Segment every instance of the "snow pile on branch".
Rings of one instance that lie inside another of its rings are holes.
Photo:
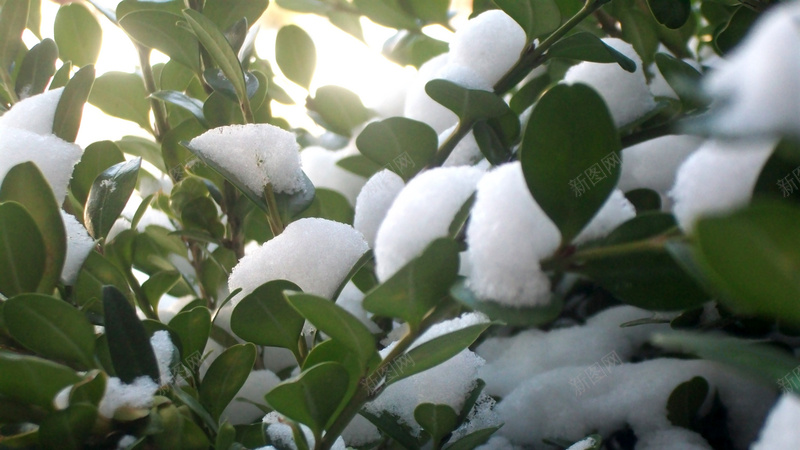
[[[800,418],[800,399],[796,396],[792,394],[783,394],[771,411],[761,432],[758,440],[751,448],[751,450],[794,449],[800,448],[800,431],[797,425]]]
[[[108,377],[104,395],[98,407],[99,414],[107,418],[113,418],[116,411],[121,408],[145,409],[152,406],[153,397],[158,390],[159,386],[148,376],[142,376],[137,378],[130,384],[126,384],[116,377]]]
[[[349,225],[318,218],[308,218],[295,221],[288,225],[283,233],[265,243],[255,251],[241,259],[230,275],[228,284],[231,292],[239,288],[243,289],[233,301],[234,306],[243,297],[268,281],[283,279],[296,283],[304,292],[330,298],[356,262],[368,249],[368,245],[359,232]]]
[[[568,84],[584,83],[595,89],[605,101],[617,127],[621,127],[631,123],[653,109],[656,105],[646,81],[642,66],[642,60],[630,44],[616,38],[604,38],[603,42],[610,46],[635,62],[636,70],[632,73],[626,71],[617,64],[613,63],[603,63],[583,62],[568,69],[563,81]]]
[[[257,370],[251,372],[244,384],[239,390],[232,401],[230,402],[221,415],[221,421],[227,420],[234,425],[241,425],[253,423],[264,415],[263,411],[251,403],[265,404],[264,395],[270,391],[275,386],[280,383],[280,379],[272,372],[268,370]]]
[[[65,229],[67,241],[66,255],[60,278],[63,283],[67,285],[73,285],[77,278],[78,272],[91,251],[95,246],[95,241],[91,238],[86,229],[75,217],[61,210],[61,215]]]
[[[467,230],[467,241],[470,272],[468,278],[468,285],[480,299],[491,300],[510,306],[529,306],[547,304],[550,298],[550,281],[540,269],[539,261],[553,253],[559,246],[561,239],[560,232],[532,197],[525,182],[520,163],[515,162],[500,166],[484,176],[478,184],[476,200],[473,206]]]
[[[800,29],[796,26],[800,16],[800,2],[786,2],[768,10],[759,18],[742,42],[730,54],[704,81],[705,91],[718,100],[712,107],[711,127],[720,133],[742,136],[761,134],[785,133],[800,137],[800,80],[797,76],[800,71],[800,55],[796,52],[800,42]]]
[[[404,180],[389,169],[385,169],[372,176],[362,188],[356,200],[354,224],[354,228],[363,234],[372,249],[375,245],[375,240],[378,230],[394,200],[404,186]]]
[[[597,239],[604,237],[624,222],[636,216],[635,208],[619,189],[615,189],[600,209],[590,221],[573,241],[574,244],[579,245]]]
[[[746,205],[750,201],[755,184],[764,165],[774,149],[775,140],[745,141],[732,142],[717,140],[707,142],[689,157],[679,168],[674,187],[669,194],[674,200],[673,211],[681,228],[688,232],[692,230],[695,223],[700,217],[726,213]]]
[[[703,139],[695,136],[681,135],[668,135],[649,140],[622,150],[622,166],[620,178],[617,187],[626,192],[634,189],[645,188],[651,189],[665,196],[674,183],[676,173],[681,163],[703,143]]]
[[[414,177],[398,194],[381,225],[376,236],[375,245],[376,274],[381,281],[385,281],[406,264],[421,254],[428,245],[435,239],[448,236],[450,225],[456,215],[475,190],[476,186],[483,173],[480,169],[468,167],[433,168]]]
[[[63,87],[43,92],[15,103],[12,108],[0,116],[0,128],[11,128],[28,131],[32,133],[44,136],[52,134],[55,113],[64,89]]]
[[[231,125],[212,129],[193,139],[188,145],[202,156],[214,162],[239,178],[241,182],[254,192],[261,193],[267,184],[271,183],[274,191],[291,193],[303,189],[302,174],[299,152],[300,148],[296,141],[294,134],[275,126],[267,124],[248,124],[246,125]]]
[[[320,147],[306,147],[300,154],[303,170],[316,188],[323,188],[335,191],[343,195],[351,205],[355,204],[357,195],[366,182],[365,178],[354,174],[338,166],[337,162],[342,158],[351,155],[345,150],[333,151]]]

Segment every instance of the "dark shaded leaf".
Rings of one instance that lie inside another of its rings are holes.
[[[103,291],[103,302],[105,322],[105,333],[107,337],[109,350],[115,372],[122,382],[129,384],[141,376],[148,376],[157,383],[160,377],[158,365],[151,344],[143,326],[136,314],[135,310],[126,297],[115,286],[104,286]]]
[[[228,404],[232,401],[239,390],[244,384],[252,369],[256,359],[257,353],[255,345],[247,343],[234,345],[226,350],[214,360],[205,375],[199,388],[200,403],[204,406],[213,418],[218,419]]]
[[[671,393],[667,402],[667,417],[673,425],[685,428],[690,429],[700,410],[709,392],[709,383],[702,377],[696,376],[691,379],[678,385]]]
[[[90,438],[98,413],[96,407],[87,404],[70,405],[67,409],[50,414],[41,424],[39,428],[39,441],[44,448],[55,448],[67,450],[76,450],[83,449],[86,441]]]
[[[548,50],[547,56],[557,58],[564,58],[601,63],[617,63],[625,70],[629,72],[635,72],[636,68],[635,62],[605,43],[597,36],[589,32],[578,32],[562,39],[557,42]]]
[[[677,29],[683,26],[688,20],[691,15],[692,9],[690,0],[647,0],[648,7],[655,18],[659,23],[671,29]]]
[[[7,297],[23,293],[36,291],[43,277],[45,267],[46,253],[44,241],[35,221],[22,205],[15,202],[0,203],[0,293]]]
[[[26,54],[23,60],[18,74],[16,79],[15,90],[18,97],[22,99],[44,92],[51,78],[55,73],[55,63],[58,58],[58,49],[54,41],[48,38],[32,47]]]

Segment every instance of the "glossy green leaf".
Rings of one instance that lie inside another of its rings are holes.
[[[181,220],[186,230],[194,230],[202,232],[215,239],[222,239],[225,233],[225,227],[220,220],[218,211],[216,205],[212,199],[208,197],[200,197],[191,201],[181,213]]]
[[[288,25],[281,28],[278,33],[276,39],[276,60],[283,74],[290,80],[303,87],[307,90],[309,89],[316,65],[316,49],[313,41],[309,35],[301,28],[295,25]]]
[[[135,187],[139,169],[141,165],[141,157],[130,161],[117,164],[104,171],[95,179],[90,190],[84,213],[84,223],[90,235],[97,239],[105,238],[122,211]]]
[[[89,97],[95,78],[95,71],[94,66],[88,65],[81,68],[69,81],[65,86],[56,108],[53,125],[53,134],[68,142],[75,142],[81,122],[83,107]]]
[[[13,201],[23,205],[37,225],[44,244],[45,254],[45,262],[43,274],[37,290],[43,293],[51,293],[59,280],[65,260],[67,249],[67,242],[63,222],[60,211],[59,203],[55,198],[48,182],[34,163],[26,162],[11,168],[4,178],[0,187],[0,202]]]
[[[379,1],[371,0],[354,0],[353,4],[358,10],[372,21],[386,27],[398,29],[418,29],[419,25],[413,16],[407,13],[400,4],[400,0],[383,0]]]
[[[440,79],[436,79],[426,83],[425,90],[430,97],[457,115],[461,123],[472,123],[478,120],[494,118],[506,114],[509,108],[502,98],[492,92],[464,88],[450,81]]]
[[[78,382],[81,378],[72,370],[67,367],[41,358],[30,356],[24,356],[3,351],[0,355],[0,395],[12,400],[35,405],[49,411],[53,409],[53,400],[58,392],[67,386]]]
[[[0,12],[0,66],[3,71],[7,70],[15,60],[22,44],[22,35],[27,23],[29,4],[28,0],[7,0],[2,5],[2,9]]]
[[[54,41],[48,38],[34,46],[27,52],[22,62],[15,84],[15,90],[18,97],[22,99],[44,92],[51,78],[56,73],[55,63],[58,58],[58,49]]]
[[[211,86],[216,91],[223,95],[233,102],[238,105],[238,93],[235,87],[220,69],[212,68],[204,70],[203,77],[207,84]],[[258,90],[260,84],[258,78],[249,72],[244,72],[246,96],[251,99]]]
[[[691,0],[647,0],[648,7],[657,21],[670,29],[678,29],[686,23],[691,15],[692,11]]]
[[[207,307],[199,306],[188,310],[182,311],[170,320],[169,327],[175,331],[180,337],[182,347],[181,352],[184,363],[195,360],[201,355],[207,343],[211,328],[211,314]]]
[[[75,65],[81,67],[96,64],[102,42],[102,31],[99,23],[92,13],[81,3],[70,3],[60,7],[56,16],[54,24],[54,38],[58,47],[60,58],[64,61],[70,60]]]
[[[678,385],[671,393],[667,402],[667,417],[673,425],[689,429],[696,418],[709,392],[709,384],[703,377],[696,376],[691,379]]]
[[[380,167],[388,168],[407,180],[411,178],[424,168],[434,157],[438,148],[438,138],[435,131],[427,124],[403,117],[393,117],[377,122],[373,122],[366,126],[356,140],[356,144],[360,152]]]
[[[39,425],[39,441],[43,448],[55,448],[67,450],[77,450],[85,448],[85,444],[90,437],[98,416],[97,408],[87,404],[74,404],[65,409],[51,414]]]
[[[349,382],[348,371],[341,365],[334,362],[327,362],[314,366],[297,376],[278,385],[264,396],[269,406],[289,418],[309,426],[316,435],[320,434],[330,420],[344,398]]]
[[[44,241],[35,221],[22,205],[15,202],[0,203],[0,293],[7,297],[23,293],[36,291],[44,275],[46,256]]]
[[[455,411],[450,406],[442,404],[422,403],[414,409],[414,417],[417,423],[431,436],[436,447],[442,440],[446,436],[458,426],[458,417]]]
[[[151,94],[151,98],[156,98],[165,102],[182,108],[189,112],[204,126],[208,126],[203,111],[203,102],[197,99],[190,97],[182,92],[171,90],[166,91],[162,90]]]
[[[407,264],[389,279],[367,294],[362,304],[365,309],[381,316],[399,318],[414,326],[418,325],[428,312],[439,303],[442,298],[448,295],[451,284],[455,281],[459,268],[458,244],[449,239],[437,239],[430,244],[421,255]]]
[[[605,43],[597,36],[589,32],[578,32],[562,39],[555,43],[547,52],[548,57],[555,58],[564,58],[601,63],[617,63],[624,69],[629,72],[633,72],[637,69],[634,61]]]
[[[319,188],[315,192],[314,200],[308,208],[298,216],[298,218],[313,217],[317,217],[335,221],[341,223],[352,224],[354,219],[354,210],[347,199],[339,192],[327,189]]]
[[[529,39],[535,38],[551,32],[558,28],[561,24],[561,13],[556,3],[552,0],[493,0],[497,5],[520,25],[526,32]]]
[[[714,45],[721,54],[725,54],[729,52],[738,45],[747,34],[760,15],[759,13],[743,5],[739,5],[728,22],[716,32],[712,41]]]
[[[175,25],[184,19],[181,15],[166,11],[150,10],[140,10],[128,13],[119,19],[119,24],[132,38],[146,47],[156,49],[167,55],[173,60],[182,64],[196,73],[199,72],[200,62],[199,44],[197,38],[190,32]]]
[[[337,161],[336,165],[350,172],[365,178],[369,178],[384,168],[382,166],[363,155],[359,154],[345,157]]]
[[[289,304],[318,329],[354,352],[360,362],[364,365],[372,359],[376,353],[376,347],[375,340],[370,331],[354,316],[330,300],[310,294],[298,293],[286,293]]]
[[[21,294],[8,300],[4,307],[4,318],[10,334],[14,339],[29,349],[46,358],[64,361],[75,364],[80,368],[90,368],[94,366],[95,335],[93,326],[82,313],[64,301],[53,297],[37,294]]]
[[[236,305],[231,316],[231,330],[240,338],[258,345],[267,346],[284,347],[297,354],[298,341],[305,320],[286,300],[283,294],[285,290],[299,291],[301,289],[293,283],[283,280],[274,280],[262,285],[246,296]]]
[[[207,410],[213,418],[218,419],[225,408],[234,398],[239,390],[243,386],[255,363],[257,352],[255,345],[247,343],[234,345],[226,350],[214,360],[205,375],[199,388],[199,396],[200,402]]]
[[[696,224],[694,234],[696,238],[694,245],[695,254],[704,270],[705,274],[719,291],[724,293],[729,306],[740,313],[780,319],[795,324],[800,324],[800,314],[797,307],[800,300],[800,238],[794,230],[796,222],[800,216],[800,211],[795,207],[779,203],[757,205],[726,217],[702,219]]]
[[[487,428],[481,429],[468,434],[457,441],[444,447],[446,450],[472,450],[486,443],[491,437],[500,427],[491,427]]]
[[[92,185],[97,176],[110,167],[114,165],[125,161],[124,155],[118,146],[114,142],[108,141],[99,141],[93,143],[86,147],[79,163],[74,167],[70,187],[72,193],[81,205],[85,205],[87,199]]]
[[[695,68],[684,62],[665,53],[657,53],[655,56],[655,62],[658,68],[670,86],[678,95],[684,105],[687,109],[691,109],[706,106],[709,100],[703,98],[699,90],[701,75]]]
[[[100,370],[96,369],[91,371],[79,382],[74,385],[70,391],[69,400],[70,404],[86,403],[94,406],[98,406],[104,396],[107,384],[108,374]]]
[[[621,165],[618,153],[621,146],[615,125],[603,100],[592,88],[582,84],[558,85],[549,90],[538,102],[530,117],[521,146],[520,160],[527,185],[535,200],[561,231],[563,244],[568,244],[589,222],[603,204],[615,187],[620,173]]]
[[[248,24],[256,24],[268,6],[269,0],[206,0],[203,9],[203,13],[213,21],[220,29],[225,30],[233,25],[242,18],[246,18]]]
[[[120,72],[107,72],[96,79],[89,98],[89,102],[109,115],[134,122],[146,130],[151,131],[150,116],[150,106],[147,99],[148,95],[140,75]]]
[[[363,104],[356,94],[342,87],[329,85],[321,87],[316,91],[314,98],[307,98],[306,105],[313,119],[329,130],[346,137],[351,136],[352,130],[369,119],[371,114]]]
[[[622,39],[631,44],[642,59],[644,67],[648,67],[653,62],[653,56],[658,49],[659,39],[655,27],[657,25],[653,19],[647,13],[636,8],[628,7],[629,8],[620,7],[621,12],[618,18],[621,24],[622,32]]]
[[[105,331],[111,358],[116,375],[125,383],[130,384],[137,378],[141,376],[148,376],[154,380],[159,380],[160,376],[158,365],[153,350],[146,332],[133,307],[128,300],[116,287],[106,285],[103,289],[103,303],[105,322]]]
[[[451,296],[459,302],[473,310],[486,314],[490,319],[514,326],[521,326],[526,327],[543,325],[553,321],[559,316],[563,307],[563,300],[556,296],[551,296],[550,302],[544,306],[532,307],[511,307],[489,300],[480,300],[466,285],[466,281],[462,279],[455,282],[450,290]]]

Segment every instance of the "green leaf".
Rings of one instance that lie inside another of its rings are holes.
[[[128,13],[119,19],[119,23],[123,30],[135,40],[148,48],[155,48],[168,56],[173,60],[184,65],[197,74],[200,68],[200,57],[198,40],[192,33],[175,25],[184,19],[181,15],[166,11],[150,10],[140,10]]]
[[[9,399],[38,406],[48,411],[53,411],[53,400],[57,393],[67,386],[79,382],[80,378],[75,372],[67,367],[38,357],[24,356],[3,351],[0,355],[0,394]]]
[[[161,297],[168,292],[182,279],[181,274],[177,271],[160,271],[150,276],[142,285],[142,290],[145,296],[153,307],[154,311],[158,309],[158,305]]]
[[[85,205],[87,199],[92,185],[97,176],[110,167],[114,165],[125,161],[124,155],[118,146],[114,142],[108,141],[99,141],[93,143],[86,147],[79,163],[74,167],[70,187],[71,192],[81,205]]]
[[[327,299],[309,294],[299,293],[286,293],[289,304],[318,329],[354,352],[357,358],[363,367],[377,354],[375,340],[367,328],[358,319],[341,307]]]
[[[133,160],[117,164],[102,172],[94,181],[90,190],[84,213],[84,223],[90,235],[99,240],[106,237],[111,228],[121,213],[135,187],[141,163],[141,157]]]
[[[689,110],[705,106],[710,102],[703,98],[699,90],[701,75],[695,68],[684,62],[665,53],[657,53],[655,56],[655,62],[658,68],[670,86],[678,95],[685,107]]]
[[[96,79],[89,98],[89,102],[109,115],[136,123],[144,129],[151,132],[152,128],[150,122],[150,106],[147,99],[148,95],[143,82],[141,76],[132,73],[114,72],[107,72]]]
[[[4,318],[10,334],[14,339],[29,349],[46,358],[72,363],[83,369],[94,367],[95,334],[93,326],[82,313],[64,301],[53,297],[37,294],[21,294],[8,300],[4,307]]]
[[[181,354],[183,358],[183,362],[188,365],[189,362],[197,360],[198,356],[201,356],[208,340],[211,328],[211,314],[207,307],[198,306],[189,310],[182,311],[170,320],[169,327],[177,333],[180,337],[182,347]]]
[[[363,42],[365,41],[363,34],[363,31],[360,20],[360,16],[343,11],[332,9],[327,12],[328,20],[335,26],[351,35],[357,39]]]
[[[278,385],[264,396],[269,406],[289,418],[309,426],[315,435],[319,436],[330,420],[344,398],[349,382],[348,372],[342,365],[334,362],[326,362],[314,366],[297,376]]]
[[[68,142],[75,142],[81,122],[83,107],[89,97],[95,78],[95,71],[94,66],[89,65],[81,68],[69,81],[65,86],[56,108],[53,125],[53,134]]]
[[[8,297],[23,293],[36,291],[44,275],[46,256],[44,241],[35,221],[21,204],[14,202],[0,203],[0,293]]]
[[[234,345],[226,350],[218,357],[213,362],[206,373],[199,388],[199,398],[201,403],[214,419],[218,419],[225,408],[234,398],[247,379],[254,365],[257,355],[256,346],[250,343]]]
[[[69,75],[72,70],[72,63],[69,61],[63,63],[61,67],[57,70],[50,83],[49,90],[52,90],[61,87],[65,86],[69,80]]]
[[[4,71],[11,67],[17,57],[19,50],[22,45],[22,35],[27,23],[29,4],[29,0],[7,0],[2,5],[2,10],[0,10],[0,70]]]
[[[407,264],[388,280],[367,294],[362,304],[365,309],[381,316],[399,318],[407,322],[413,327],[417,326],[430,310],[438,304],[442,298],[448,295],[451,284],[455,281],[459,268],[458,243],[449,239],[437,239],[430,244],[421,255]]]
[[[331,7],[320,0],[276,0],[276,4],[282,8],[293,11],[304,13],[313,13],[322,15]]]
[[[82,3],[69,3],[59,8],[54,24],[54,38],[58,47],[60,58],[64,61],[70,60],[76,66],[81,67],[96,64],[102,42],[102,30],[97,20],[91,12]]]
[[[667,417],[673,425],[685,428],[690,429],[709,392],[709,383],[702,377],[696,376],[691,379],[678,385],[671,393],[667,402]]]
[[[347,199],[343,195],[338,192],[322,188],[317,188],[314,199],[309,207],[298,216],[298,218],[317,217],[335,221],[341,223],[352,224],[354,219],[354,210]]]
[[[98,414],[97,408],[88,404],[76,404],[70,406],[66,409],[52,413],[43,420],[39,428],[39,441],[43,448],[55,448],[67,450],[77,450],[82,449],[87,441],[91,436]]]
[[[22,99],[44,92],[51,78],[55,73],[55,63],[58,58],[58,49],[54,41],[48,38],[34,46],[27,52],[22,62],[15,84],[15,90],[18,97]]]
[[[473,292],[467,287],[464,279],[459,279],[450,290],[451,296],[459,302],[473,310],[486,314],[490,319],[504,323],[511,326],[531,327],[546,324],[556,319],[562,311],[563,301],[560,297],[552,296],[550,302],[544,306],[534,307],[511,307],[489,300],[479,300]]]
[[[438,447],[438,443],[446,436],[458,426],[458,417],[455,411],[450,406],[442,404],[422,403],[417,406],[414,411],[414,417],[416,421],[427,433],[431,435],[435,447]]]
[[[329,130],[346,137],[350,137],[354,128],[368,120],[371,114],[363,104],[358,96],[347,89],[337,86],[324,86],[317,89],[314,99],[310,97],[306,99],[306,107],[311,113],[313,119]]]
[[[248,24],[256,24],[268,6],[269,0],[206,0],[203,9],[203,13],[213,21],[220,29],[225,30],[232,26],[242,18],[246,18]]]
[[[164,165],[164,160],[161,154],[161,150],[157,144],[152,139],[148,139],[136,136],[123,136],[121,139],[115,142],[123,153],[137,157],[140,157],[165,172],[167,171]]]
[[[154,1],[144,0],[123,0],[117,5],[116,12],[117,20],[121,20],[127,15],[137,11],[148,10],[169,12],[178,15],[180,15],[183,8],[185,8],[185,2],[178,0],[158,0]]]
[[[478,430],[468,434],[457,441],[446,446],[445,449],[450,450],[472,450],[486,443],[491,437],[500,427],[491,427]]]
[[[356,155],[348,156],[337,161],[336,165],[350,172],[365,178],[369,178],[376,173],[382,170],[382,166],[363,155]]]
[[[582,84],[570,85],[557,85],[544,94],[535,107],[528,122],[520,151],[520,158],[527,185],[535,200],[561,231],[563,244],[569,244],[593,217],[614,189],[619,178],[621,165],[618,153],[621,148],[618,133],[603,99],[591,88]]]
[[[759,13],[743,5],[741,5],[735,10],[727,24],[720,28],[714,35],[713,44],[721,54],[726,54],[738,45],[747,34],[760,15]]]
[[[415,16],[427,22],[436,23],[447,23],[449,16],[448,11],[450,4],[450,0],[411,0],[406,3]]]
[[[658,49],[659,39],[656,30],[657,23],[646,13],[636,8],[626,7],[619,7],[620,13],[618,18],[621,24],[622,32],[622,39],[631,44],[642,59],[644,67],[648,67],[653,62],[653,56]]]
[[[37,291],[44,293],[51,293],[59,280],[65,260],[67,249],[66,236],[58,202],[55,198],[48,182],[34,163],[26,162],[13,167],[6,175],[0,187],[0,202],[14,201],[24,205],[27,211],[35,222],[41,235],[45,251],[44,270]]]
[[[70,391],[69,400],[69,404],[74,405],[80,403],[86,403],[94,406],[98,406],[104,396],[107,384],[108,375],[103,371],[95,369],[91,371],[79,382],[74,385]]]
[[[236,104],[239,98],[234,86],[220,69],[210,68],[204,71],[203,76],[204,80],[217,92],[223,95]],[[254,94],[258,91],[260,83],[257,77],[249,72],[244,72],[245,86],[245,90],[248,98],[252,98]]]
[[[132,294],[124,276],[115,265],[98,252],[92,250],[84,263],[73,288],[73,296],[77,301],[78,305],[82,307],[88,307],[91,311],[102,314],[102,290],[104,285],[112,285],[120,289],[129,300],[133,300]]]
[[[166,91],[162,90],[151,94],[150,98],[155,98],[184,109],[192,114],[202,125],[206,127],[208,126],[203,111],[203,102],[197,99],[190,97],[182,92],[170,90]]]
[[[402,421],[395,415],[386,411],[382,411],[380,415],[374,415],[362,409],[359,413],[392,439],[396,441],[402,446],[407,449],[423,448],[423,444],[419,441],[423,436],[415,436],[409,426]]]
[[[484,119],[499,117],[507,113],[509,109],[507,104],[497,95],[492,92],[480,90],[468,89],[450,81],[440,79],[436,79],[426,83],[425,90],[430,97],[457,115],[462,124],[469,123]]]
[[[771,318],[777,318],[793,324],[800,324],[800,312],[797,305],[800,300],[800,236],[794,231],[796,222],[800,216],[800,211],[795,207],[780,203],[764,203],[735,213],[728,216],[703,219],[696,223],[694,249],[704,273],[719,291],[726,295],[723,300],[736,312]]]
[[[552,0],[494,0],[495,3],[521,26],[528,36],[529,40],[549,33],[558,28],[561,24],[561,13],[556,3]]]
[[[246,101],[247,93],[244,76],[241,65],[234,51],[218,27],[209,19],[202,14],[194,10],[186,9],[183,13],[192,31],[206,50],[208,51],[211,57],[232,84],[240,102]]]
[[[418,29],[419,25],[414,17],[408,14],[400,4],[400,0],[354,0],[353,4],[362,14],[366,16],[372,21],[380,25],[391,28],[400,29]]]
[[[288,25],[281,28],[278,33],[276,39],[276,60],[280,69],[287,78],[292,81],[308,90],[315,70],[317,56],[313,40],[303,29],[295,25]]]
[[[146,332],[133,307],[125,296],[115,286],[104,286],[103,291],[103,302],[105,322],[105,333],[107,337],[110,354],[115,372],[122,382],[129,384],[141,376],[148,376],[153,380],[157,382],[160,378],[159,370],[153,350]]]
[[[448,52],[449,46],[447,43],[431,37],[423,33],[400,30],[391,38],[384,43],[382,53],[386,58],[403,66],[408,65],[412,65],[418,68],[427,61],[436,56]]]
[[[295,354],[298,350],[298,342],[305,320],[287,301],[282,292],[286,290],[298,291],[301,289],[293,283],[283,280],[273,280],[262,285],[246,296],[236,305],[230,318],[231,329],[238,337],[252,343],[263,346],[271,346],[287,348]]]
[[[647,0],[648,7],[655,18],[659,23],[671,29],[677,29],[683,26],[688,20],[692,13],[691,0]]]
[[[625,70],[629,72],[635,72],[636,68],[635,62],[626,56],[605,43],[597,36],[589,32],[578,32],[562,39],[555,43],[547,52],[548,57],[555,58],[564,58],[601,63],[617,63]]]
[[[181,220],[186,230],[196,230],[204,232],[213,238],[218,239],[223,238],[225,231],[225,227],[219,219],[216,205],[212,199],[208,197],[200,197],[191,201],[181,213]]]
[[[366,126],[356,140],[356,145],[361,153],[379,166],[388,168],[407,180],[411,178],[424,168],[435,155],[438,148],[438,137],[433,129],[425,123],[402,117],[393,117],[377,122],[373,122]]]

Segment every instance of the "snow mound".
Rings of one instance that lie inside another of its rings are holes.
[[[372,249],[375,245],[375,240],[378,230],[394,200],[404,186],[403,178],[388,169],[384,169],[372,176],[362,188],[356,200],[354,224],[354,228],[363,234]]]
[[[165,386],[173,382],[173,376],[171,370],[176,349],[171,339],[168,331],[160,330],[154,333],[150,339],[150,343],[153,349],[159,369],[160,378],[159,383],[160,386]]]
[[[56,109],[64,89],[63,87],[44,92],[24,99],[18,102],[0,117],[0,127],[13,128],[27,131],[44,136],[52,134],[54,120]]]
[[[340,167],[336,163],[344,157],[349,156],[345,151],[333,151],[320,147],[306,147],[300,154],[302,166],[304,171],[315,187],[333,190],[343,195],[351,205],[355,204],[357,196],[365,182],[365,178],[354,174]]]
[[[579,245],[597,239],[604,237],[624,222],[636,216],[636,211],[634,206],[627,199],[621,190],[615,189],[600,209],[590,221],[573,241],[574,244]]]
[[[442,165],[443,167],[460,166],[471,166],[483,159],[483,155],[472,131],[470,131],[467,135],[462,138]],[[440,147],[455,130],[457,126],[453,126],[438,135],[439,145]]]
[[[470,20],[454,34],[450,49],[450,63],[463,65],[473,70],[492,85],[498,82],[502,77],[518,60],[527,43],[526,33],[517,22],[501,10],[489,10]]]
[[[751,448],[751,450],[794,449],[800,448],[800,431],[797,426],[798,420],[800,417],[800,399],[796,396],[792,394],[783,394],[777,403],[772,409],[761,432],[758,440]]]
[[[617,187],[625,192],[635,189],[644,188],[652,189],[663,195],[667,193],[674,183],[676,173],[681,163],[703,143],[703,139],[695,136],[681,135],[669,135],[660,137],[626,148],[622,152],[622,167],[619,181]]]
[[[158,390],[158,385],[148,376],[137,377],[131,384],[126,384],[116,377],[109,377],[107,381],[105,393],[98,407],[99,414],[107,418],[113,418],[114,414],[116,410],[123,407],[141,409],[152,407],[153,396]]]
[[[64,224],[67,240],[66,258],[61,273],[61,281],[67,285],[73,285],[77,278],[78,273],[84,262],[95,245],[95,241],[91,238],[86,229],[75,217],[61,210],[61,216]]]

